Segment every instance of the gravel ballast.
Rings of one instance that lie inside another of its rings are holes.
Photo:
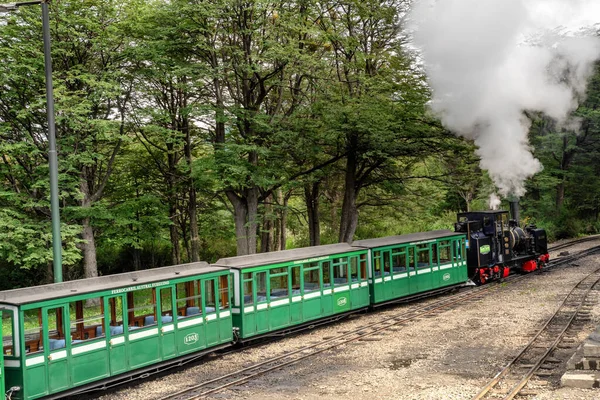
[[[521,350],[552,315],[572,288],[585,276],[599,267],[600,256],[590,256],[576,262],[579,266],[559,269],[535,275],[515,283],[505,284],[478,300],[459,305],[433,318],[424,318],[375,336],[373,340],[356,342],[321,354],[263,376],[258,379],[212,396],[221,399],[376,399],[470,399]],[[369,314],[362,314],[332,325],[267,344],[216,357],[209,357],[202,363],[186,370],[102,396],[101,399],[157,399],[195,383],[223,375],[306,345],[367,325],[388,316],[401,315],[412,304],[386,308]],[[535,395],[529,399],[568,399],[591,400],[600,398],[600,390],[560,388],[554,379],[545,380],[538,378],[534,380]],[[590,322],[582,326],[576,338],[580,343],[593,331],[600,320],[600,308],[596,303],[592,310]],[[599,244],[595,241],[580,244],[566,250],[572,253]]]

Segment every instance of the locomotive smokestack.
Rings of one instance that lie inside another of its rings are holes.
[[[511,199],[513,200],[509,200],[511,218],[516,221],[517,226],[519,225],[519,221],[520,217],[519,212],[519,204],[518,199]]]

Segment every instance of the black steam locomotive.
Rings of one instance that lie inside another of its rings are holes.
[[[549,259],[545,229],[539,229],[532,225],[527,226],[523,229],[519,227],[518,207],[511,203],[512,219],[509,219],[509,211],[486,211],[459,213],[457,217],[458,221],[455,225],[455,231],[467,234],[467,262],[469,278],[479,285],[491,280],[507,277],[511,271],[530,272],[543,267]]]

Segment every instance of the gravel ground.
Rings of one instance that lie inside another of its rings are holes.
[[[600,256],[591,256],[577,262],[580,266],[561,269],[533,276],[517,283],[504,285],[493,293],[473,302],[466,303],[433,318],[425,318],[375,337],[375,341],[358,342],[319,355],[266,375],[259,379],[212,396],[219,399],[348,399],[449,400],[470,399],[527,344],[530,339],[554,312],[571,289],[586,275],[597,268]],[[213,358],[186,370],[100,397],[100,399],[159,399],[168,393],[182,389],[189,385],[228,373],[293,349],[363,326],[387,316],[399,314],[412,305],[402,305],[355,317],[320,329],[259,346]],[[586,390],[560,387],[554,378],[544,382],[537,379],[534,399],[594,400],[600,398],[600,390]],[[584,326],[576,336],[577,342],[582,342],[600,322],[600,307],[596,304],[592,311],[592,322]],[[580,244],[568,249],[558,250],[573,252],[594,246],[600,243],[595,241]]]

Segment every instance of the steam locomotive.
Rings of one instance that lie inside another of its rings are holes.
[[[454,231],[466,234],[467,261],[468,273],[471,280],[478,284],[483,284],[488,281],[507,277],[513,270],[519,272],[531,272],[541,268],[548,262],[549,258],[546,233],[544,229],[540,229],[533,225],[525,226],[523,230],[519,225],[519,217],[518,204],[511,202],[511,208],[512,219],[509,219],[509,211],[485,211],[458,213],[457,220]]]

